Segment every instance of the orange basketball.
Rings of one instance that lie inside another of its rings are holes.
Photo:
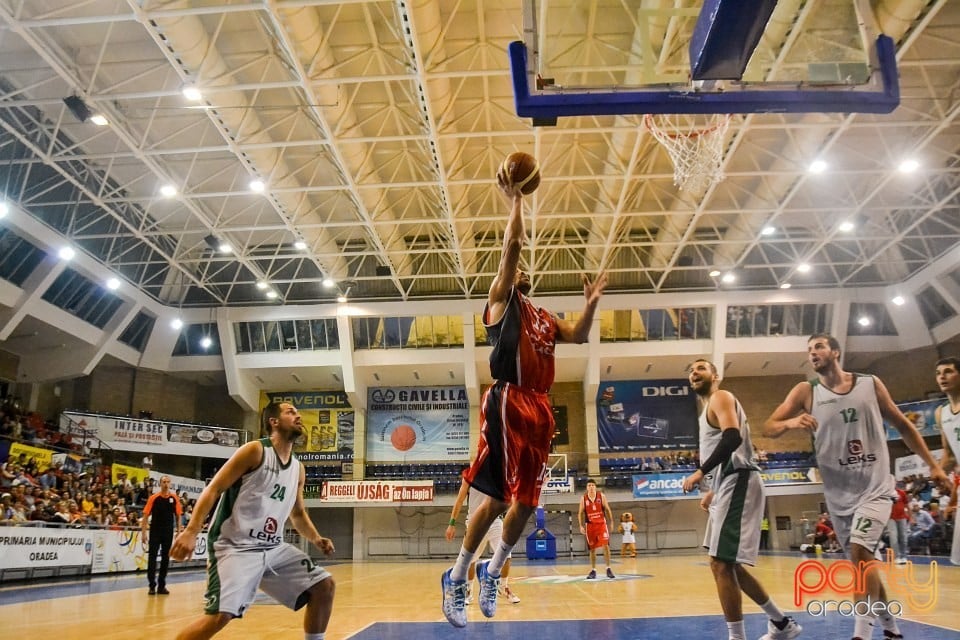
[[[416,432],[410,425],[402,424],[393,430],[390,437],[392,445],[399,451],[406,451],[412,448],[416,442]]]
[[[533,156],[524,152],[514,152],[507,156],[503,162],[498,172],[504,179],[506,183],[520,188],[521,194],[528,195],[536,190],[540,182],[540,170],[538,160]]]

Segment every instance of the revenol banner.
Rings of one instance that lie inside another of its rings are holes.
[[[301,415],[305,430],[304,439],[294,444],[299,461],[308,464],[324,461],[351,461],[354,455],[354,412],[349,403],[346,393],[342,391],[299,391],[297,392],[265,392],[261,394],[261,411],[267,404],[287,402],[295,406]]]
[[[469,459],[469,416],[470,408],[465,387],[453,386],[449,387],[419,387],[373,388],[368,390],[367,436],[367,460],[371,462],[449,461],[463,461]]]
[[[606,452],[674,450],[697,449],[698,433],[696,402],[687,380],[683,379],[600,382],[597,403],[599,451]]]
[[[62,412],[60,420],[61,432],[75,432],[79,429],[88,434],[94,436],[115,450],[134,451],[145,451],[157,453],[228,459],[240,444],[240,434],[238,430],[174,422],[74,412]]]

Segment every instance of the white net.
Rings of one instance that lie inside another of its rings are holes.
[[[706,123],[695,127],[696,122],[691,115],[646,115],[644,121],[647,128],[657,140],[668,152],[674,166],[674,183],[682,190],[694,193],[701,193],[724,178],[722,167],[725,135],[730,125],[730,114],[714,114],[708,117]]]

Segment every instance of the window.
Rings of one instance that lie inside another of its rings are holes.
[[[143,352],[149,337],[156,322],[155,318],[141,311],[134,318],[128,325],[118,339],[122,343],[126,344],[139,352]]]
[[[898,335],[896,328],[888,313],[885,305],[881,303],[851,303],[847,331],[848,335],[881,336],[894,336]]]
[[[172,354],[174,356],[193,356],[218,355],[222,354],[216,323],[187,324],[182,328]]]
[[[928,328],[932,328],[956,315],[956,311],[948,304],[937,290],[932,286],[926,288],[917,295],[917,301],[920,308],[921,314]]]
[[[102,330],[124,302],[104,288],[75,271],[67,267],[41,296],[44,300]]]
[[[237,353],[252,353],[294,350],[300,351],[338,349],[339,343],[336,318],[324,318],[320,319],[311,319],[253,322],[242,322],[234,324]]]

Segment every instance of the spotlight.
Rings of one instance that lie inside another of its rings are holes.
[[[206,336],[201,339],[200,344],[203,349],[208,349],[212,346],[213,342],[209,336]]]
[[[736,275],[731,272],[727,272],[721,278],[722,282],[727,283],[733,283],[736,279]]]
[[[772,235],[776,232],[776,228],[772,226],[768,225],[764,227],[763,227],[761,231],[761,235],[766,236]]]
[[[329,278],[324,278],[322,281],[322,286],[327,289],[332,288],[335,286],[335,281],[331,278],[327,277]]]
[[[109,123],[106,117],[101,114],[95,114],[90,117],[90,121],[94,124],[98,126],[105,126]]]
[[[202,94],[199,89],[193,86],[184,86],[182,89],[182,95],[188,100],[196,102],[202,100]]]
[[[920,165],[918,161],[914,159],[905,159],[899,164],[898,170],[902,173],[908,174],[914,172],[918,169]]]
[[[854,223],[849,221],[845,221],[839,224],[838,229],[842,232],[848,232],[852,231],[855,227]]]
[[[717,277],[721,275],[721,271],[713,269],[709,272],[709,276],[712,277]]]
[[[898,295],[891,299],[892,303],[898,306],[901,306],[905,304],[905,298],[902,296]]]
[[[229,254],[233,252],[233,248],[229,243],[225,242],[220,242],[218,247],[219,253]]]
[[[782,289],[789,289],[792,287],[791,283],[787,282],[783,282],[785,283],[781,283],[779,288]]]
[[[863,327],[867,327],[871,325],[871,320],[872,319],[867,316],[861,316],[857,321],[859,325]]]
[[[307,249],[307,243],[301,240],[299,240],[294,243],[294,248],[297,250],[302,251]]]
[[[108,289],[112,290],[116,290],[120,287],[120,283],[119,279],[115,277],[111,277],[106,281],[106,285]]]
[[[178,317],[172,320],[170,324],[171,327],[176,330],[180,330],[183,326],[183,320]]]
[[[274,299],[278,297],[278,293],[276,291],[272,290],[268,290],[266,293],[266,297],[269,299]]]
[[[78,121],[85,122],[91,117],[92,113],[90,109],[83,100],[83,99],[76,95],[65,97],[63,100],[68,109]]]
[[[67,246],[68,247],[63,247],[59,250],[58,255],[61,259],[67,261],[72,260],[75,256],[75,250]]]
[[[4,201],[0,201],[0,218],[1,218],[5,216],[9,213],[9,205]]]
[[[257,179],[250,181],[249,186],[250,190],[257,193],[262,193],[265,189],[265,183],[262,181]]]
[[[811,270],[811,266],[809,264],[805,263],[801,263],[796,268],[799,273],[807,273]]]
[[[814,161],[809,165],[808,169],[810,173],[817,174],[823,173],[828,168],[828,164],[824,161],[819,159]]]
[[[347,300],[347,296],[343,295],[341,295],[337,297],[337,302],[340,303],[346,303],[348,299]]]
[[[177,195],[177,191],[176,187],[171,184],[166,184],[160,187],[160,191],[161,195],[166,198],[171,198]]]
[[[268,287],[268,283],[264,281],[258,281],[256,284],[256,288],[260,290],[264,290]]]

